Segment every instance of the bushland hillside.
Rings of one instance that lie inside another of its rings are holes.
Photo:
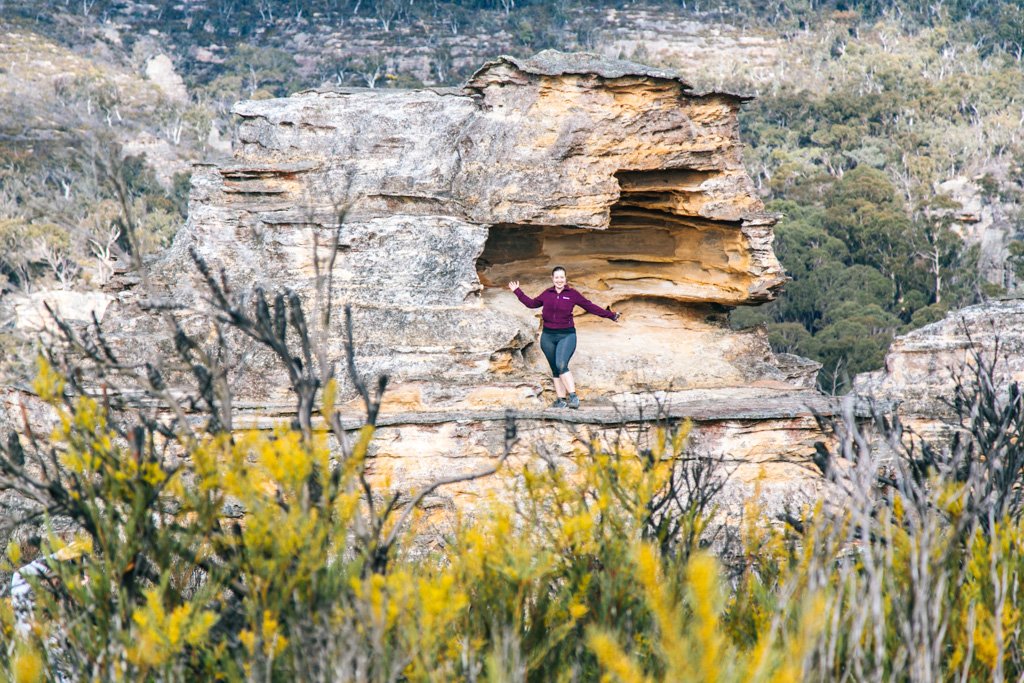
[[[127,204],[142,228],[142,249],[156,250],[167,244],[185,217],[190,162],[226,152],[233,125],[230,108],[238,99],[282,96],[305,88],[344,87],[382,88],[457,85],[484,61],[501,53],[528,55],[545,48],[588,50],[680,70],[697,88],[718,88],[756,95],[743,116],[749,169],[770,208],[781,215],[775,248],[793,280],[777,303],[733,312],[734,325],[766,324],[774,347],[822,361],[822,386],[840,388],[853,373],[878,367],[893,335],[938,319],[949,309],[1016,292],[1024,270],[1021,208],[1024,12],[1016,2],[993,2],[607,3],[482,1],[456,3],[359,0],[213,0],[183,4],[56,0],[48,3],[8,2],[3,8],[0,132],[0,287],[8,296],[3,319],[11,320],[10,294],[41,288],[89,288],[103,285],[124,263],[123,213]]]

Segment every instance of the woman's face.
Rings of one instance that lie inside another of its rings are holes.
[[[556,289],[561,289],[565,287],[567,280],[565,272],[561,270],[556,270],[552,275],[552,281]]]

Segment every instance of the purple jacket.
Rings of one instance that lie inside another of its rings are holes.
[[[618,315],[607,308],[601,308],[584,297],[576,290],[566,286],[561,293],[557,293],[554,287],[550,287],[534,299],[525,294],[520,288],[514,289],[515,294],[524,305],[530,308],[538,308],[543,306],[542,315],[544,327],[550,329],[567,329],[574,328],[573,312],[574,306],[579,306],[588,312],[601,317],[614,320]]]

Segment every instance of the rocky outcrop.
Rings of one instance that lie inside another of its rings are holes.
[[[943,182],[936,187],[937,192],[948,197],[957,208],[945,210],[945,216],[951,223],[952,228],[967,246],[976,246],[978,250],[978,270],[983,279],[1008,291],[1012,291],[1020,287],[1013,264],[1009,259],[1009,244],[1019,237],[1019,223],[1015,216],[1019,211],[1011,200],[1000,198],[998,192],[986,191],[981,182],[983,177],[999,187],[1013,187],[1013,173],[1007,168],[1008,164],[990,162],[983,167],[985,172],[972,178],[957,176]]]
[[[499,59],[481,68],[462,90],[306,92],[289,98],[239,103],[238,149],[231,164],[196,169],[188,225],[158,270],[177,274],[192,270],[184,250],[191,245],[238,283],[286,286],[308,295],[314,285],[313,240],[325,245],[345,212],[334,275],[337,299],[353,306],[362,361],[369,371],[390,375],[405,409],[490,405],[525,406],[537,398],[545,374],[536,343],[538,319],[503,288],[508,279],[520,279],[529,293],[548,286],[551,266],[565,265],[575,286],[590,298],[625,313],[618,326],[583,315],[576,367],[587,398],[633,390],[760,386],[793,389],[760,333],[729,333],[724,306],[760,303],[775,297],[786,278],[771,249],[773,218],[765,213],[742,166],[736,116],[742,97],[724,93],[696,93],[675,74],[591,56],[544,53],[531,60]],[[251,387],[255,400],[273,400],[273,389]],[[185,297],[181,282],[169,283]]]
[[[168,99],[178,103],[188,103],[188,93],[182,78],[175,70],[172,59],[164,54],[158,54],[147,60],[145,67],[145,74],[147,79],[154,83]]]
[[[731,331],[728,308],[772,300],[787,279],[772,251],[772,225],[742,166],[737,113],[745,98],[731,93],[697,92],[675,73],[593,56],[545,52],[527,61],[503,57],[481,67],[461,90],[304,92],[288,98],[239,103],[238,143],[231,163],[200,166],[194,172],[188,224],[151,270],[155,287],[124,290],[106,309],[107,342],[151,361],[170,345],[166,328],[149,312],[155,303],[174,306],[198,330],[203,302],[189,248],[223,271],[236,290],[291,288],[313,306],[317,278],[330,262],[336,304],[352,307],[358,368],[367,375],[387,374],[391,382],[373,451],[375,476],[402,486],[475,469],[499,453],[506,409],[518,415],[521,458],[543,443],[560,458],[574,458],[592,438],[611,440],[626,429],[641,441],[657,423],[694,419],[693,448],[727,456],[739,487],[750,486],[765,467],[782,500],[799,490],[805,498],[815,489],[802,463],[820,437],[810,410],[830,413],[836,406],[812,389],[817,363],[772,354],[763,331]],[[587,315],[578,316],[579,346],[573,365],[585,407],[577,412],[548,410],[550,379],[538,348],[539,312],[524,308],[504,285],[515,278],[533,295],[549,285],[553,265],[566,267],[572,284],[589,298],[624,314],[619,324]],[[295,404],[287,383],[259,353],[242,357],[235,399],[240,426],[269,427],[289,418]],[[336,325],[326,339],[328,357],[344,357],[342,334]],[[481,483],[444,494],[471,502]],[[341,386],[356,426],[354,387]]]
[[[1012,382],[1024,382],[1024,299],[992,301],[951,312],[944,319],[913,331],[894,340],[886,357],[885,369],[860,375],[855,380],[855,391],[864,396],[873,397],[894,403],[905,422],[926,438],[942,438],[948,434],[953,418],[952,403],[955,393],[954,377],[959,374],[969,379],[973,354],[980,353],[988,363],[993,363],[996,386],[1008,386]]]

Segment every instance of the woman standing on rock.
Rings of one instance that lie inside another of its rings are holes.
[[[530,308],[542,308],[543,331],[541,337],[541,348],[553,374],[555,390],[557,397],[552,406],[557,408],[566,407],[576,409],[580,405],[572,375],[567,366],[576,348],[576,333],[572,311],[577,305],[590,313],[615,321],[619,320],[621,314],[598,306],[567,285],[566,270],[559,265],[552,270],[553,285],[534,299],[525,294],[519,287],[519,281],[509,281],[508,287],[524,305]]]

